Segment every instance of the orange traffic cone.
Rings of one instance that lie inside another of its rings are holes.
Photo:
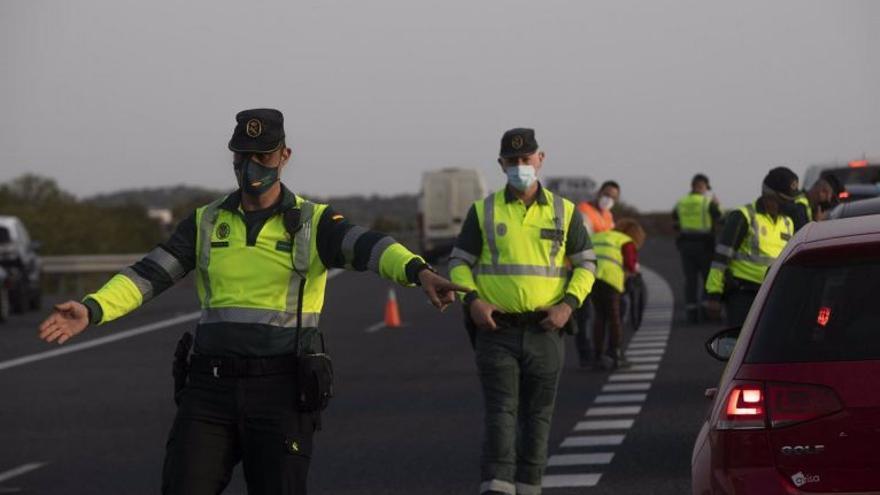
[[[401,320],[396,295],[394,289],[390,289],[387,302],[386,301],[384,321],[387,328],[397,328],[401,326]]]

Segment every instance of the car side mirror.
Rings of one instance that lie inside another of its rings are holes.
[[[712,336],[705,344],[706,351],[714,358],[720,361],[728,361],[732,354],[742,327],[735,327],[723,330]]]

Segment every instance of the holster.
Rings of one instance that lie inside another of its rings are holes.
[[[298,394],[296,402],[297,409],[302,412],[319,413],[328,407],[330,400],[333,396],[333,370],[332,361],[329,355],[324,352],[305,354],[298,358],[297,375],[297,388]]]
[[[191,333],[185,332],[179,340],[176,347],[174,355],[174,360],[172,366],[172,374],[174,382],[174,398],[175,404],[179,405],[183,389],[185,388],[186,383],[189,372],[189,355],[193,342],[193,337]]]

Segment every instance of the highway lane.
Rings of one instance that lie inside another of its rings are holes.
[[[330,282],[324,324],[337,372],[337,395],[324,418],[324,430],[318,434],[310,484],[314,494],[476,493],[482,404],[472,356],[458,306],[438,315],[417,290],[397,289],[405,328],[365,331],[380,320],[389,284],[370,275],[344,274]],[[193,324],[181,324],[110,344],[0,371],[0,442],[0,493],[140,494],[157,492],[165,439],[172,417],[170,362],[176,339]],[[601,419],[633,419],[609,464],[551,467],[547,474],[600,473],[598,483],[591,488],[548,488],[548,494],[613,493],[688,493],[690,450],[706,405],[702,390],[714,384],[722,367],[703,353],[702,343],[715,328],[683,326],[675,319],[657,371],[644,401],[633,404],[609,404],[615,414]],[[562,379],[550,446],[552,455],[608,453],[609,448],[561,448],[577,423],[598,419],[584,417],[608,381],[608,375],[578,369],[572,339],[568,340],[566,369]],[[83,341],[197,310],[197,300],[189,279],[125,320],[86,332]],[[0,362],[50,348],[34,339],[38,315],[18,316],[0,329]],[[670,241],[650,241],[643,254],[643,263],[671,282],[677,296],[678,258]],[[656,349],[663,330],[652,327],[639,345],[640,351]],[[36,462],[47,464],[4,481],[2,473]],[[245,493],[243,481],[238,473],[226,493]],[[657,311],[656,325],[662,325],[663,311]],[[587,461],[602,461],[600,454],[586,457]]]

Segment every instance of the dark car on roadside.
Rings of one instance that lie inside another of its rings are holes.
[[[40,308],[42,297],[41,285],[42,263],[38,253],[40,246],[38,242],[32,240],[25,226],[18,217],[11,216],[0,216],[0,264],[6,275],[6,287],[8,291],[9,306],[12,312],[19,313]]]
[[[817,493],[826,494],[880,493],[880,273],[880,214],[853,218],[810,223],[795,236],[771,268],[742,328],[722,330],[706,343],[710,355],[729,362],[717,388],[705,391],[712,402],[695,444],[692,457],[692,493],[702,495],[714,494],[785,495]]]

